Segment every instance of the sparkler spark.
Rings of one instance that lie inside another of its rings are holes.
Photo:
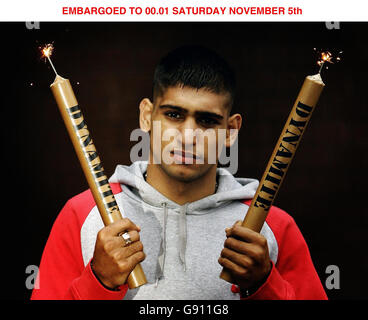
[[[328,51],[324,52],[322,52],[321,55],[320,59],[317,62],[317,63],[320,67],[319,72],[317,73],[321,73],[323,67],[326,62],[330,63],[334,63],[330,60],[332,59],[332,54]]]
[[[57,77],[57,75],[58,75],[56,70],[50,58],[54,49],[54,48],[53,44],[46,44],[44,47],[40,48],[42,53],[42,57],[47,58],[54,71]]]
[[[43,57],[45,57],[49,58],[51,55],[53,51],[54,47],[52,44],[46,44],[42,49],[42,53]]]
[[[317,50],[315,47],[314,50],[315,51],[319,54],[319,57],[317,63],[320,67],[318,73],[320,74],[326,62],[332,64],[337,63],[341,61],[341,56],[343,52],[343,51],[338,52],[338,54],[333,54],[329,51],[327,51]],[[327,69],[328,69],[327,65],[326,68]]]

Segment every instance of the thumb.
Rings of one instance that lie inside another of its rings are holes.
[[[231,228],[226,228],[225,230],[227,237],[231,232],[233,227],[237,226],[241,226],[242,225],[242,221],[240,220],[239,220],[235,222]]]
[[[235,222],[233,226],[233,227],[237,226],[241,226],[242,225],[242,221],[240,220],[239,220]]]

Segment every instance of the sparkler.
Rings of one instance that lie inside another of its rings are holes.
[[[320,55],[319,59],[318,59],[317,63],[320,67],[318,73],[319,74],[321,74],[321,72],[326,62],[332,64],[337,63],[341,61],[341,56],[343,53],[343,51],[341,51],[337,54],[332,54],[331,52],[327,51],[318,51],[319,56]],[[318,50],[315,48],[313,49],[316,51]],[[327,66],[326,69],[328,68]]]
[[[51,54],[53,53],[54,47],[52,44],[46,44],[42,49],[42,56],[48,59],[49,62],[54,71],[56,76],[58,76],[57,72],[50,58]]]

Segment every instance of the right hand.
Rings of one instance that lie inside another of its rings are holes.
[[[125,283],[129,275],[136,265],[145,259],[145,255],[143,251],[143,246],[139,235],[140,227],[136,225],[128,219],[124,218],[105,227],[98,232],[92,262],[92,268],[95,274],[104,285],[109,288],[114,289]],[[125,246],[125,240],[118,233],[128,231],[132,241],[129,245]]]

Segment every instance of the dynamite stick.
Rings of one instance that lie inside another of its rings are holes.
[[[319,74],[306,77],[295,103],[283,129],[280,137],[274,149],[254,197],[243,223],[243,225],[255,231],[260,232],[268,212],[276,196],[299,144],[306,127],[311,117],[315,106],[324,87],[324,84]]]
[[[65,79],[58,75],[50,57],[53,49],[52,45],[47,45],[42,50],[43,54],[49,61],[56,75],[54,82],[50,86],[51,89],[60,111],[66,127],[82,168],[102,219],[105,226],[122,219],[122,216],[106,176],[92,139],[75,96],[69,80]],[[127,280],[129,288],[135,288],[141,286],[147,282],[145,275],[139,263],[130,274]]]
[[[316,105],[325,85],[322,80],[320,73],[325,62],[331,62],[331,54],[328,52],[322,52],[321,59],[318,63],[320,66],[319,72],[315,75],[306,77],[292,109],[267,165],[257,190],[250,205],[246,215],[241,225],[254,231],[260,232],[265,221],[270,208],[274,201],[291,162]],[[224,268],[219,277],[233,284],[234,282],[230,272]]]

